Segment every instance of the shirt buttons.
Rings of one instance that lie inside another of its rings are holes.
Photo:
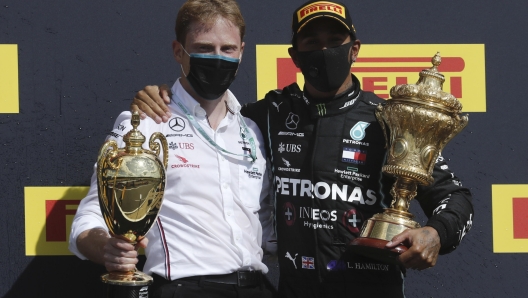
[[[222,186],[225,190],[226,189],[228,188],[228,185],[225,183],[223,183]]]

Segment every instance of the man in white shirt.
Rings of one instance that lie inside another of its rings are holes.
[[[143,119],[138,129],[147,137],[158,131],[165,135],[169,144],[168,164],[163,204],[157,221],[144,239],[136,245],[144,248],[147,259],[143,271],[154,276],[153,297],[271,297],[271,293],[263,286],[261,275],[269,270],[262,262],[263,248],[272,232],[270,215],[272,208],[267,201],[269,183],[261,133],[253,121],[240,115],[240,104],[228,88],[235,77],[244,47],[243,39],[245,24],[235,0],[188,0],[179,11],[176,22],[176,39],[173,43],[174,57],[181,67],[182,75],[172,87],[171,116],[167,123],[156,124],[152,119]],[[88,195],[81,203],[74,219],[70,239],[70,250],[79,257],[103,264],[108,271],[133,271],[137,262],[136,246],[110,236],[101,214],[97,193],[97,181],[94,173]],[[123,147],[122,135],[131,129],[130,112],[123,112],[117,119],[112,132],[107,139],[117,141],[119,147]]]

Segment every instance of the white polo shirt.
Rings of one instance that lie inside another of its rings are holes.
[[[256,124],[248,118],[243,118],[253,137],[257,150],[257,159],[253,164],[250,158],[222,153],[208,142],[192,125],[174,101],[177,96],[213,141],[228,152],[244,154],[243,148],[251,146],[241,138],[239,118],[240,104],[228,89],[228,111],[215,132],[208,124],[205,112],[200,106],[183,88],[178,80],[172,88],[173,100],[169,106],[173,115],[168,123],[157,124],[150,118],[142,120],[138,128],[147,139],[143,147],[148,149],[148,140],[152,133],[159,131],[166,136],[169,148],[167,179],[163,202],[158,219],[147,235],[149,243],[145,251],[147,258],[143,271],[147,273],[155,273],[169,280],[198,275],[227,274],[247,266],[265,273],[269,270],[262,262],[263,251],[262,246],[263,231],[259,217],[259,209],[264,229],[264,244],[272,233],[269,198],[269,178],[267,172],[263,138]],[[107,229],[100,212],[96,176],[92,175],[90,192],[80,203],[72,225],[69,249],[80,258],[86,259],[76,248],[76,238],[83,231],[98,227]],[[132,128],[130,122],[131,112],[124,112],[117,118],[113,130],[106,140],[116,140],[120,148],[124,147],[122,136]]]

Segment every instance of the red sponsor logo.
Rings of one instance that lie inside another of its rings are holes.
[[[391,86],[387,86],[390,74],[399,74],[396,78],[396,85],[408,84],[408,77],[400,75],[403,73],[410,73],[414,74],[423,70],[431,67],[431,57],[363,57],[356,60],[357,63],[368,63],[375,66],[363,67],[352,67],[351,72],[358,74],[362,74],[362,90],[374,92],[382,98],[389,98],[389,91]],[[297,79],[297,74],[301,72],[295,65],[291,58],[277,58],[277,86],[281,89],[296,81]],[[465,67],[465,60],[461,57],[442,57],[442,63],[438,68],[439,72],[446,73],[459,73],[463,71]],[[462,86],[462,76],[452,75],[448,77],[451,88],[450,93],[457,98],[462,98],[463,93]],[[396,64],[403,63],[423,63],[423,66],[400,66]],[[386,76],[368,76],[367,73],[386,73]]]
[[[512,205],[513,203],[513,239],[528,239],[528,198],[513,198]]]
[[[333,13],[338,14],[344,17],[344,7],[334,3],[321,1],[319,2],[313,3],[306,6],[299,10],[298,15],[298,22],[302,21],[304,18],[314,13],[320,12],[321,11],[325,11]]]
[[[343,224],[351,233],[358,234],[363,224],[363,218],[362,213],[358,212],[354,207],[346,212],[345,213],[342,219]]]
[[[181,156],[177,155],[175,155],[180,161],[184,163],[188,163],[188,160],[185,158]]]
[[[194,144],[192,143],[179,143],[179,148],[182,149],[194,150]]]
[[[296,218],[296,213],[294,205],[290,202],[286,202],[283,206],[284,217],[285,221],[288,226],[292,226],[295,222]]]
[[[66,241],[67,228],[66,221],[66,215],[75,215],[77,209],[68,209],[67,206],[73,205],[78,206],[80,202],[79,200],[45,200],[46,212],[46,241],[51,242],[62,242]]]
[[[171,168],[200,168],[200,165],[193,164],[189,164],[187,159],[181,156],[175,154],[175,156],[184,164],[175,164],[171,165]]]

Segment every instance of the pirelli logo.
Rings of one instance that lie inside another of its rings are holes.
[[[0,44],[0,113],[19,113],[19,94],[18,71],[18,48],[16,44]]]
[[[25,230],[26,256],[47,255],[71,255],[68,249],[68,240],[72,221],[80,201],[87,193],[90,187],[25,187],[24,191],[25,217]]]
[[[492,185],[492,209],[493,231],[493,253],[528,253],[528,185],[513,185]]]
[[[324,12],[322,11],[328,12],[339,15],[345,18],[345,8],[342,6],[335,3],[328,2],[324,1],[319,1],[310,4],[302,8],[297,12],[298,22],[301,22],[305,18],[310,15],[319,12]]]
[[[433,45],[411,44],[409,45],[362,45],[358,58],[351,69],[361,82],[363,90],[373,92],[383,98],[388,99],[391,87],[400,84],[415,84],[418,80],[420,71],[431,67],[431,58],[439,51],[443,60],[438,70],[445,76],[444,91],[451,93],[460,100],[463,105],[463,112],[486,112],[485,63],[484,44],[441,44]],[[301,72],[294,64],[288,54],[287,50],[291,45],[257,45],[257,91],[259,99],[263,98],[268,91],[275,89],[280,89],[294,82],[298,83],[301,88],[305,82]]]

